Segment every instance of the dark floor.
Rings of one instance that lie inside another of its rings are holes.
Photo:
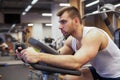
[[[2,79],[1,77],[0,80],[38,80],[36,75],[32,75],[35,73],[36,71],[33,73],[32,71],[33,74],[31,75],[31,69],[29,69],[29,66],[25,64],[20,60],[15,60],[13,56],[9,56],[1,57],[0,55],[0,75],[2,75]],[[31,79],[31,77],[34,78],[36,79]]]
[[[53,74],[48,76],[46,74],[44,77],[41,71],[31,69],[29,65],[24,63],[20,60],[15,60],[13,56],[6,56],[4,57],[0,57],[0,75],[2,75],[2,79],[1,77],[0,80],[58,80],[60,79],[56,79],[54,78],[58,78],[58,77],[54,75],[53,77]]]
[[[9,65],[11,66],[1,67],[0,68],[0,73],[2,76],[2,78],[0,80],[28,80],[29,70],[28,68],[23,65]]]

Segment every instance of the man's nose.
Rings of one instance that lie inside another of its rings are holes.
[[[62,29],[64,27],[61,25],[59,25],[59,29]]]

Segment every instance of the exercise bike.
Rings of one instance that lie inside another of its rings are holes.
[[[41,80],[59,80],[58,75],[59,74],[67,74],[79,76],[81,75],[81,72],[77,70],[63,68],[50,65],[49,65],[45,63],[40,62],[36,63],[29,63],[30,67],[31,66],[36,70],[38,70],[42,72],[42,76],[44,76],[42,78],[40,77]],[[58,55],[58,52],[49,46],[48,46],[41,42],[33,38],[30,38],[28,41],[32,46],[40,50],[40,49],[45,52],[47,53],[51,53],[55,55]],[[20,46],[22,45],[18,46],[18,47],[22,47],[24,50],[25,46]],[[23,60],[22,60],[23,62],[25,61]],[[17,50],[20,51],[22,50]]]

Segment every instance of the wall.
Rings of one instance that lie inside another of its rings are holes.
[[[117,26],[118,24],[118,28],[120,28],[120,16],[119,16],[118,20],[117,24],[118,22]]]
[[[0,13],[0,23],[3,23],[4,22],[3,15],[4,14]]]
[[[42,14],[36,13],[28,13],[25,15],[21,15],[21,24],[26,23],[41,23],[39,24],[44,23],[51,23],[51,17],[44,17],[40,15]],[[0,12],[0,23],[4,24],[4,18],[3,13]],[[0,28],[3,26],[3,28],[6,26],[2,25],[0,25]],[[14,12],[13,11],[13,13],[14,13]]]
[[[43,29],[42,24],[39,24],[35,23],[32,27],[32,37],[38,40],[42,40],[43,38]]]
[[[36,13],[26,13],[28,14],[23,16],[22,14],[21,19],[22,22],[20,23],[51,23],[51,17],[45,17],[40,15],[42,14]]]
[[[84,19],[85,23],[85,26],[92,26],[99,27],[94,24],[96,24],[95,21],[95,17],[93,16],[89,16]]]
[[[39,26],[40,30],[41,33],[38,35],[40,35],[39,39],[42,39],[47,36],[52,36],[52,37],[57,39],[58,38],[62,36],[61,32],[58,27],[59,26],[58,21],[58,16],[57,18],[56,13],[60,7],[59,6],[57,3],[53,3],[52,10],[52,14],[53,12],[52,20],[51,17],[44,17],[40,15],[42,14],[38,13],[27,13],[27,14],[23,16],[22,14],[21,17],[21,23],[26,23],[24,24],[29,23],[37,24],[38,26],[40,25],[41,26],[40,28]],[[48,30],[48,31],[44,31],[44,29],[42,28],[41,27],[43,27],[41,24],[44,23],[51,23],[52,21],[53,27],[52,25],[51,30],[49,30],[50,29],[51,28],[47,29],[46,27],[45,30]],[[0,23],[4,23],[3,18],[4,20],[3,16],[2,12],[1,14],[0,12]],[[46,32],[50,31],[50,33],[49,35],[43,35],[42,36],[42,32],[44,32],[46,33],[44,34],[49,34],[47,33]],[[3,25],[1,25],[0,28],[3,26],[4,27],[6,26]],[[10,27],[12,26],[8,26],[6,27]],[[35,29],[33,30],[35,31]],[[35,34],[37,33],[33,33]],[[35,35],[34,36],[35,38]]]
[[[29,23],[33,23],[35,28],[33,28],[33,32],[32,36],[39,39],[39,40],[44,38],[46,35],[45,36],[41,33],[44,31],[42,27],[43,27],[42,24],[43,23],[51,23],[51,17],[44,17],[39,13],[27,13],[27,15],[21,15],[21,23],[24,24],[22,23],[26,24]],[[0,24],[0,28],[9,28],[12,26],[10,25],[3,25],[4,23],[4,18],[3,13],[0,12],[0,23],[3,23],[1,24]],[[13,36],[17,39],[19,38],[16,38],[16,35],[13,34]],[[51,30],[47,29],[45,30],[49,30],[47,32]],[[2,36],[5,34],[1,34]],[[21,39],[22,39],[21,35],[20,38]],[[27,27],[26,25],[25,27]],[[22,26],[22,25],[21,24],[21,26]],[[36,30],[37,30],[37,31],[36,32]],[[38,35],[38,33],[39,33],[39,34]],[[35,34],[35,35],[34,36],[34,34]],[[50,34],[50,36],[51,36],[51,35]]]
[[[44,33],[43,38],[48,37],[52,37],[52,33],[51,26],[44,26],[43,29],[43,35]]]
[[[59,19],[56,15],[57,11],[61,8],[59,5],[60,4],[54,3],[54,5],[52,5],[52,12],[53,16],[52,17],[52,25],[53,23],[52,30],[52,37],[56,40],[60,38],[62,36],[63,36],[60,30],[59,29],[59,22],[58,24]]]

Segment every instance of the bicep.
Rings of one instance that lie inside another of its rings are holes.
[[[71,47],[72,37],[70,35],[65,42],[63,47],[59,49],[60,54],[67,55],[72,55],[74,52],[72,48]]]
[[[89,33],[90,34],[85,37],[85,38],[82,40],[82,45],[81,48],[75,53],[75,56],[78,56],[79,57],[78,59],[79,59],[79,61],[81,61],[82,62],[82,64],[88,63],[87,62],[89,62],[90,60],[93,59],[97,54],[101,45],[102,42],[101,39],[99,37],[101,37],[101,35],[98,34],[98,33],[95,34],[95,33]],[[97,34],[97,35],[96,35]]]
[[[66,45],[63,46],[63,47],[58,50],[60,54],[65,55],[69,55],[73,54],[73,50],[69,47]]]

